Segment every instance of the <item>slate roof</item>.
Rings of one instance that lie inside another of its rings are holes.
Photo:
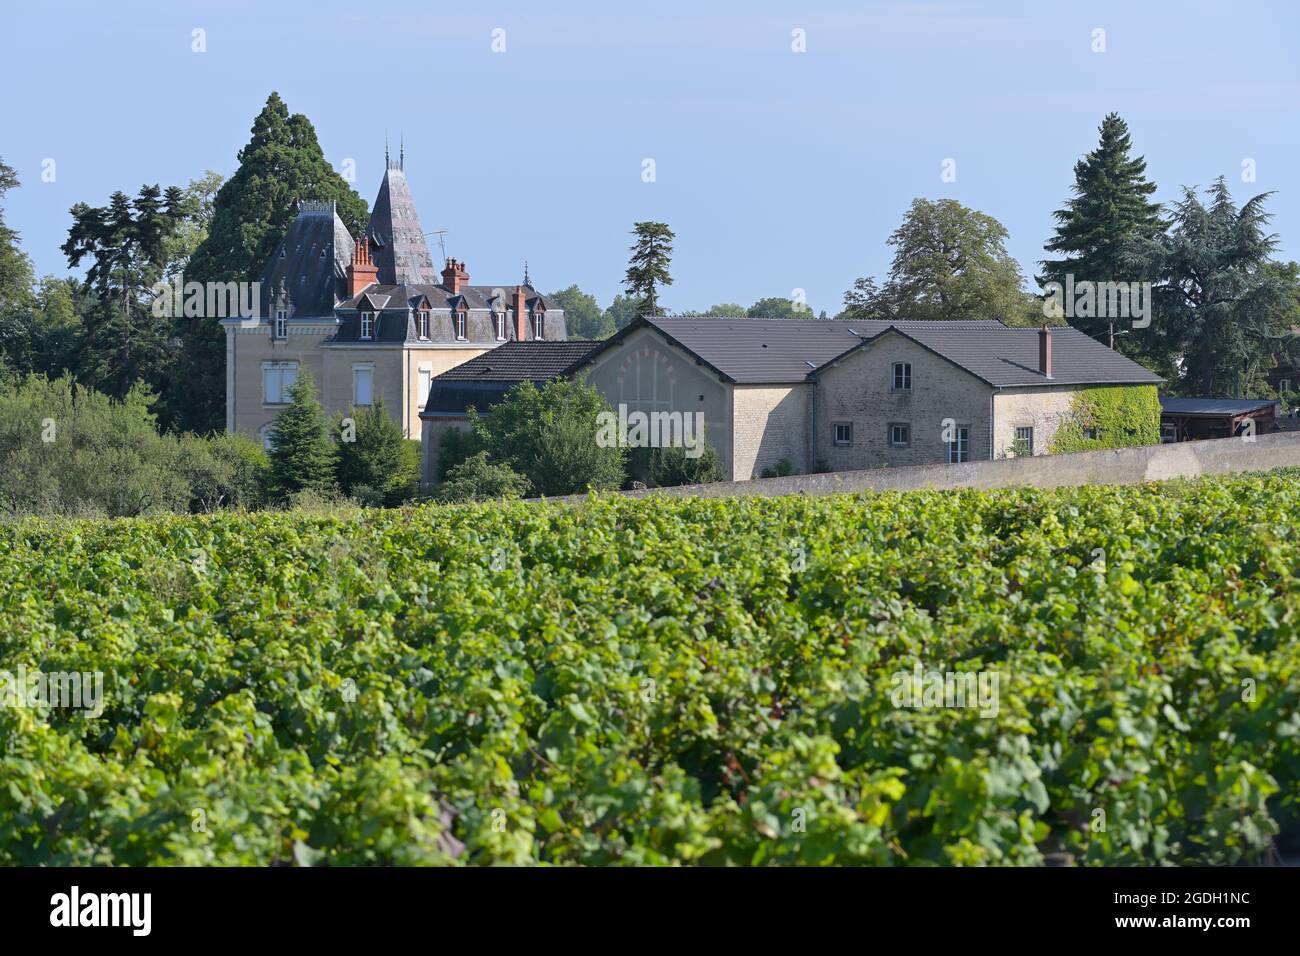
[[[274,316],[274,303],[282,288],[291,305],[290,313],[293,318],[328,317],[333,315],[336,301],[345,291],[346,269],[353,256],[354,243],[331,202],[300,202],[298,214],[264,270],[261,278],[260,315],[268,319]]]
[[[454,295],[440,284],[374,284],[338,306],[339,327],[331,343],[360,342],[360,305],[378,311],[373,341],[387,343],[418,342],[412,310],[427,298],[430,310],[430,343],[449,344],[457,342],[452,311],[463,303],[468,310],[465,341],[495,346],[498,342],[492,309],[497,304],[495,296],[504,293],[507,341],[515,341],[515,324],[511,303],[515,286],[463,286],[461,293]],[[544,334],[547,341],[562,341],[568,337],[563,309],[549,307],[544,298],[529,285],[525,290],[525,305],[530,312],[539,302],[546,313]],[[528,335],[532,334],[531,320],[527,325]]]
[[[512,387],[524,380],[540,383],[565,374],[570,368],[605,343],[597,341],[512,341],[501,344],[489,352],[453,368],[433,378],[422,416],[461,415],[470,406],[484,413],[497,404]]]
[[[1038,329],[1013,328],[996,321],[771,320],[712,317],[671,318],[643,317],[606,342],[614,343],[644,324],[655,328],[668,339],[690,352],[729,381],[738,384],[790,384],[811,380],[822,367],[891,330],[905,335],[997,388],[1027,385],[1064,385],[1112,383],[1157,384],[1161,378],[1074,328],[1053,327],[1053,379],[1045,379],[1038,371]]]
[[[402,166],[389,162],[368,225],[369,246],[372,263],[378,268],[378,282],[382,284],[435,284],[439,281]]]
[[[1161,397],[1160,402],[1164,413],[1186,416],[1223,417],[1247,414],[1280,404],[1275,400],[1234,400],[1210,398],[1191,398]]]

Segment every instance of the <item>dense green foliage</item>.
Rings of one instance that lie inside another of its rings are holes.
[[[9,518],[26,515],[127,516],[165,512],[210,511],[220,508],[252,508],[260,505],[268,460],[256,442],[239,435],[204,436],[160,434],[152,410],[153,396],[141,387],[133,388],[121,402],[73,383],[70,377],[50,381],[40,376],[29,376],[10,384],[0,384],[0,517]]]
[[[634,224],[633,231],[636,241],[630,249],[631,255],[625,277],[625,294],[636,303],[636,314],[656,315],[660,313],[658,291],[660,287],[673,284],[669,269],[675,235],[666,224],[652,221],[641,221]]]
[[[1102,386],[1082,389],[1075,393],[1068,416],[1060,425],[1050,445],[1052,454],[1160,444],[1161,409],[1156,386]]]
[[[0,529],[0,669],[103,670],[104,710],[98,720],[79,710],[0,707],[0,863],[441,863],[1032,864],[1055,852],[1085,863],[1221,863],[1258,860],[1278,830],[1295,835],[1300,776],[1300,486],[1294,473],[1134,487],[716,500],[594,500],[583,505],[511,504],[70,523],[28,522]],[[967,708],[894,706],[895,674],[922,667],[999,673],[1003,681],[995,717]]]
[[[319,491],[332,487],[336,482],[337,447],[329,436],[325,415],[317,396],[313,377],[308,369],[302,367],[288,390],[290,404],[275,420],[271,436],[271,487],[274,492],[282,495],[305,490]]]
[[[446,479],[437,486],[434,493],[435,499],[444,502],[466,502],[520,498],[528,494],[531,486],[527,478],[517,473],[506,464],[492,462],[486,451],[479,451],[450,468]]]
[[[419,441],[413,442],[415,449],[411,451],[400,426],[388,412],[381,398],[377,398],[371,406],[354,406],[347,416],[337,415],[332,428],[337,450],[335,472],[341,491],[371,504],[397,503],[413,495],[419,484]]]
[[[615,319],[609,312],[601,310],[594,296],[583,292],[575,284],[546,296],[548,305],[564,309],[567,338],[571,340],[602,340],[615,333]]]

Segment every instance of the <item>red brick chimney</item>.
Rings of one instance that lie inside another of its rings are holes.
[[[1039,331],[1039,371],[1045,378],[1053,378],[1052,355],[1052,332],[1045,324]]]
[[[348,290],[348,298],[354,297],[368,286],[377,282],[378,268],[371,263],[368,248],[368,240],[364,232],[356,238],[352,261],[347,270]]]
[[[443,286],[449,290],[453,295],[460,294],[462,287],[469,284],[469,275],[466,270],[463,262],[449,257],[442,273]]]
[[[527,319],[526,294],[522,286],[517,286],[512,296],[515,319],[516,339],[521,342],[527,340]]]

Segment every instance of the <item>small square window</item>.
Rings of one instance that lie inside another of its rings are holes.
[[[1017,456],[1032,456],[1034,453],[1034,429],[1030,426],[1023,426],[1015,428],[1015,443]]]
[[[911,390],[911,376],[912,372],[910,363],[899,362],[892,365],[892,390]]]
[[[833,444],[837,446],[850,446],[852,443],[852,423],[840,422],[833,424]]]
[[[891,423],[889,426],[889,442],[892,447],[899,448],[905,448],[910,446],[910,425],[906,423]]]
[[[1084,437],[1089,440],[1100,440],[1100,429],[1095,426],[1090,426],[1085,428],[1084,429]]]

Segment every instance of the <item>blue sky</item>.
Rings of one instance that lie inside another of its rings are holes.
[[[371,203],[382,175],[384,136],[405,138],[407,171],[425,229],[446,228],[447,253],[465,259],[474,283],[514,282],[527,258],[534,282],[547,292],[575,282],[605,304],[620,290],[632,221],[649,218],[668,222],[678,236],[665,307],[681,311],[805,290],[809,305],[833,313],[856,276],[885,273],[891,257],[886,241],[914,197],[951,197],[998,218],[1010,232],[1009,249],[1030,276],[1071,184],[1073,163],[1095,145],[1101,117],[1113,109],[1125,118],[1163,201],[1225,173],[1238,200],[1269,190],[1282,258],[1300,258],[1300,62],[1294,51],[1300,6],[1292,2],[827,2],[489,3],[221,0],[122,3],[28,3],[6,10],[9,93],[0,156],[17,169],[24,185],[7,196],[6,216],[41,273],[67,273],[60,251],[74,201],[103,204],[115,188],[134,193],[142,183],[183,184],[210,168],[228,175],[270,90],[311,119],[330,162],[356,161],[356,188]],[[41,182],[42,160],[56,160],[56,182]],[[192,52],[194,29],[205,30],[206,53]],[[956,182],[942,181],[943,161],[956,160]],[[1244,159],[1255,160],[1256,182],[1242,182]],[[791,51],[796,28],[806,35],[806,53]],[[505,30],[505,53],[492,52],[495,29]],[[641,181],[646,158],[655,160],[655,182]],[[1105,52],[1092,52],[1096,28],[1105,30]]]

